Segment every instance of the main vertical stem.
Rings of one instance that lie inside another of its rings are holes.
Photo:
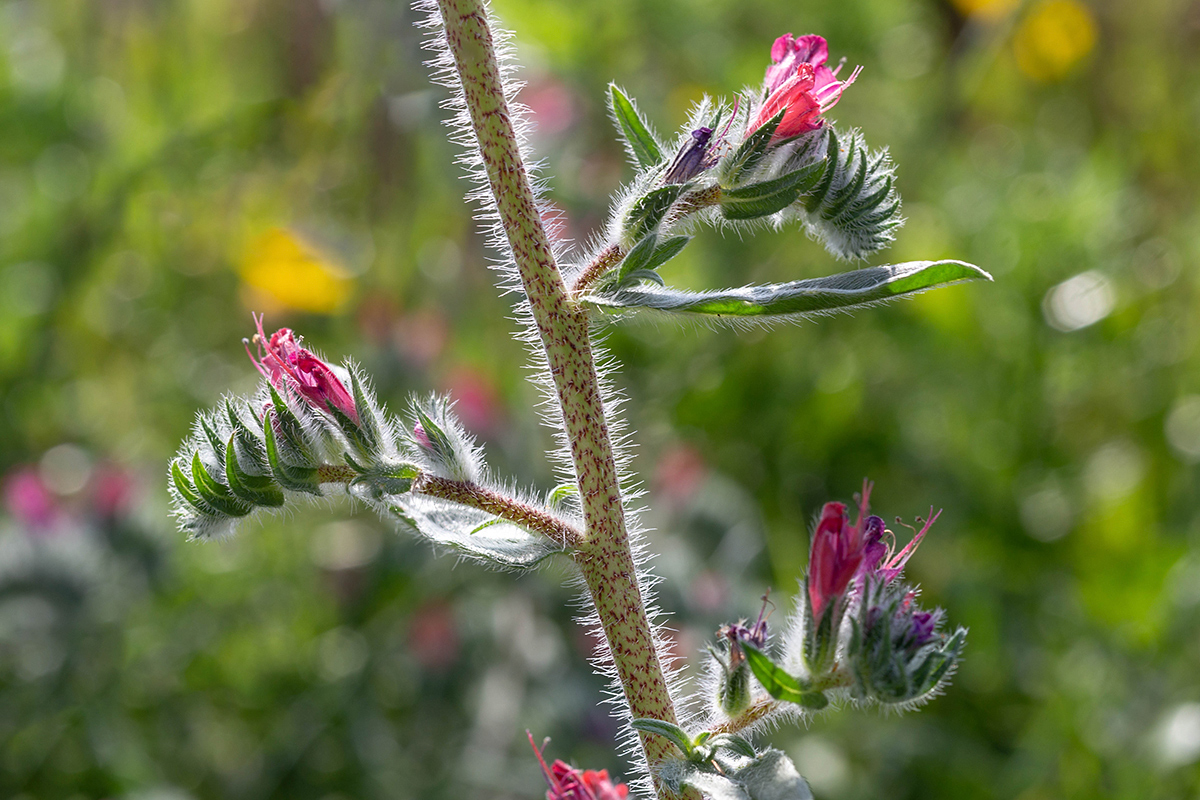
[[[585,520],[585,538],[574,553],[592,597],[616,665],[617,672],[633,716],[676,722],[674,709],[652,637],[626,529],[618,477],[591,348],[586,313],[569,298],[551,250],[520,153],[502,85],[483,0],[437,0],[490,186],[552,373],[576,471]],[[651,769],[671,754],[674,747],[661,737],[642,734],[642,746]]]

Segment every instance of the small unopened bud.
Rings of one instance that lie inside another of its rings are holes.
[[[429,437],[422,424],[418,423],[413,428],[413,435],[416,442],[423,448],[429,450],[434,450],[433,445]]]
[[[763,596],[763,606],[755,623],[750,626],[744,618],[736,623],[720,626],[716,635],[728,641],[727,661],[718,654],[714,653],[724,673],[722,682],[718,688],[718,701],[722,710],[731,717],[736,717],[750,705],[750,671],[742,646],[744,642],[758,649],[765,648],[767,637],[767,626],[766,613],[769,593]]]

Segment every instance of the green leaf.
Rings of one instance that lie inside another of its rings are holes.
[[[693,749],[692,741],[685,731],[677,725],[664,721],[647,718],[634,719],[630,724],[633,728],[640,732],[658,735],[669,740],[687,757],[692,755]]]
[[[230,490],[238,499],[256,506],[281,507],[284,503],[284,496],[281,490],[270,477],[250,475],[243,471],[239,463],[235,449],[236,434],[231,436],[226,446],[225,465],[225,476]]]
[[[991,280],[991,275],[976,266],[960,261],[945,260],[913,262],[862,269],[827,277],[780,284],[699,293],[679,290],[643,287],[598,293],[582,298],[582,302],[611,313],[644,310],[741,318],[799,316],[866,306],[962,281],[980,279]]]
[[[219,512],[207,504],[193,485],[182,471],[177,460],[171,462],[170,468],[173,484],[182,498],[197,511],[206,516],[213,516]]]
[[[609,100],[610,110],[618,126],[618,130],[635,161],[641,169],[647,169],[661,164],[664,159],[661,147],[656,138],[651,132],[648,124],[644,121],[633,102],[614,84],[609,84]]]
[[[761,218],[778,212],[790,206],[798,198],[798,190],[794,187],[788,187],[774,194],[742,201],[722,201],[720,206],[722,215],[725,219],[734,220],[745,220]]]
[[[768,150],[771,139],[783,118],[785,111],[781,110],[778,114],[745,139],[736,151],[724,161],[721,185],[725,187],[735,187],[757,167]]]
[[[740,201],[753,200],[775,195],[781,192],[795,187],[808,176],[820,169],[821,164],[817,163],[788,173],[777,178],[743,186],[735,189],[727,190],[722,194],[724,198]]]
[[[766,655],[752,645],[743,642],[742,646],[752,672],[766,691],[776,699],[797,704],[807,708],[818,710],[828,705],[828,700],[822,692],[812,690],[772,662]]]
[[[409,493],[398,497],[387,507],[397,519],[434,544],[454,549],[462,554],[490,565],[506,569],[528,569],[534,567],[547,557],[562,550],[548,537],[533,533],[509,522],[497,520],[494,524],[483,524],[495,519],[494,515],[449,501],[417,494]]]
[[[752,744],[744,738],[735,734],[726,733],[716,735],[708,739],[706,743],[711,747],[729,750],[739,755],[750,758],[754,758],[756,754]]]
[[[229,488],[218,482],[209,474],[202,461],[198,452],[193,454],[191,469],[192,477],[195,487],[206,503],[221,514],[233,518],[245,516],[253,510],[253,506],[238,499],[230,492]]]
[[[752,800],[812,800],[813,796],[808,786],[786,754],[779,750],[771,748],[759,755],[748,765],[740,768],[732,773],[732,777],[743,785]]]
[[[275,426],[269,416],[264,421],[264,438],[268,464],[277,483],[284,489],[309,493],[320,496],[317,468],[293,466],[285,463],[280,455],[274,432]]]
[[[696,763],[666,762],[660,769],[660,775],[674,791],[686,785],[699,791],[709,800],[812,800],[811,791],[788,757],[780,750],[769,748],[751,758],[737,757],[723,760],[721,769],[710,763]]]
[[[622,282],[622,286],[635,286],[644,281],[649,281],[665,288],[665,281],[658,273],[652,270],[643,269],[634,271],[628,274]]]
[[[691,236],[675,236],[667,239],[655,249],[654,254],[644,268],[648,270],[655,270],[678,255],[691,240]]]
[[[629,273],[644,269],[653,256],[657,245],[657,234],[652,231],[643,238],[630,250],[621,263],[616,276],[616,283],[621,284]]]
[[[572,496],[578,496],[579,492],[577,484],[573,483],[564,483],[555,487],[551,492],[548,499],[548,504],[552,507],[558,508],[568,498]]]
[[[690,188],[691,184],[672,184],[649,191],[635,202],[625,218],[626,235],[634,241],[640,241],[658,227],[673,204],[686,189]]]

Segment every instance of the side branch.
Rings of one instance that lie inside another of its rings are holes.
[[[458,481],[422,473],[413,483],[412,492],[452,501],[484,511],[519,526],[546,536],[565,549],[571,549],[577,546],[582,538],[580,532],[570,525],[538,508],[473,483]]]

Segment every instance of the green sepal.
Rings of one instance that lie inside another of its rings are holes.
[[[236,410],[228,399],[225,404],[226,412],[234,432],[234,436],[239,457],[249,464],[257,475],[267,475],[271,469],[265,458],[265,451],[258,436],[251,432]]]
[[[171,462],[171,472],[172,480],[176,489],[182,498],[197,511],[206,516],[215,516],[220,513],[204,501],[199,493],[183,472],[177,460]]]
[[[657,228],[672,206],[684,191],[691,188],[691,184],[672,184],[651,190],[637,200],[630,209],[625,218],[624,225],[626,238],[633,241],[640,241],[648,234]]]
[[[255,506],[272,507],[281,507],[285,501],[283,493],[270,476],[246,474],[240,466],[235,448],[236,434],[228,440],[225,452],[225,474],[229,489],[238,499]]]
[[[245,516],[253,510],[253,505],[244,502],[234,496],[229,488],[220,483],[209,474],[197,451],[193,456],[191,467],[192,478],[195,487],[206,503],[223,515],[233,518]]]
[[[374,407],[369,403],[356,369],[350,369],[351,392],[360,421],[357,431],[363,442],[370,449],[377,448],[383,437],[382,429],[379,421],[374,412]]]
[[[209,423],[205,415],[201,415],[199,420],[203,433],[219,463],[223,459],[225,451],[224,442],[220,436]],[[223,470],[223,463],[221,467]]]
[[[330,403],[326,409],[347,439],[357,452],[365,458],[370,458],[375,447],[364,434],[361,428],[346,414]]]
[[[618,126],[618,130],[635,161],[641,169],[651,168],[663,162],[664,158],[661,147],[638,111],[634,103],[614,84],[609,84],[609,100],[610,110]]]
[[[287,465],[281,458],[274,433],[275,424],[268,415],[264,419],[264,439],[267,458],[271,472],[278,484],[284,489],[312,494],[321,496],[316,468]]]
[[[557,485],[551,492],[548,498],[548,505],[554,508],[559,508],[570,496],[578,496],[579,492],[577,484],[572,482]]]
[[[456,468],[459,462],[456,449],[450,436],[438,425],[432,419],[419,405],[415,405],[414,409],[423,430],[430,443],[435,455],[446,466]]]
[[[677,725],[665,721],[649,718],[638,718],[631,721],[631,727],[640,732],[658,735],[669,740],[682,752],[685,757],[690,757],[693,753],[694,747],[691,739],[682,728]]]
[[[276,415],[276,421],[283,444],[305,460],[310,461],[315,460],[315,455],[304,437],[303,428],[297,417],[284,401],[273,385],[268,382],[268,387]],[[264,429],[273,427],[264,420]]]
[[[784,117],[786,109],[781,111],[748,136],[735,152],[725,160],[721,185],[725,187],[735,186],[755,169],[767,152],[771,143],[771,139]]]
[[[824,200],[830,189],[836,173],[839,160],[839,144],[836,131],[832,126],[828,126],[828,136],[825,166],[821,179],[813,190],[804,200],[804,210],[813,214]]]
[[[775,664],[764,654],[752,645],[742,642],[742,646],[751,670],[765,690],[776,699],[797,704],[812,710],[819,710],[827,706],[829,702],[824,693],[813,689]]]

